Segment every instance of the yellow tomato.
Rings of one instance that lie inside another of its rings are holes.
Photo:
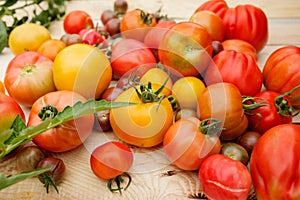
[[[32,23],[25,23],[14,28],[10,34],[8,42],[11,50],[15,55],[22,53],[26,51],[37,51],[41,44],[47,40],[51,39],[50,31],[41,25],[36,24]]]
[[[93,98],[98,99],[101,95],[104,90],[108,87],[112,78],[112,69],[109,61],[105,55],[97,48],[93,46],[85,44],[75,44],[67,47],[60,51],[56,57],[54,61],[53,70],[53,75],[54,83],[58,91],[59,90],[70,90],[79,93],[88,99]]]
[[[187,77],[183,77],[177,80],[174,84],[172,89],[172,93],[178,102],[179,105],[181,109],[183,108],[196,109],[198,100],[197,100],[204,89],[205,87],[204,83],[199,79],[195,77],[189,76]]]
[[[148,84],[149,81],[150,83],[151,81],[152,85],[157,85],[156,88],[158,88],[162,86],[166,80],[168,80],[161,93],[162,94],[166,94],[164,95],[168,96],[171,94],[172,84],[173,86],[172,81],[168,74],[163,70],[159,68],[151,68],[141,77],[140,82],[141,83]]]
[[[113,131],[119,139],[125,142],[136,146],[143,147],[152,147],[159,144],[163,141],[164,136],[166,132],[171,125],[173,121],[173,112],[172,107],[169,101],[165,97],[161,102],[157,102],[143,103],[141,99],[138,96],[134,88],[129,88],[117,97],[116,102],[135,102],[139,104],[113,109],[110,112],[110,121]]]
[[[49,39],[41,44],[37,51],[39,53],[45,56],[54,61],[54,60],[56,56],[62,49],[66,47],[66,45],[62,40],[54,39]]]

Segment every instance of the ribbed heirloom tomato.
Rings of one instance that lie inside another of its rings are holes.
[[[70,150],[75,148],[82,144],[90,134],[92,130],[94,122],[94,115],[90,114],[67,122],[43,133],[38,135],[33,138],[33,142],[42,148],[52,152],[62,152]],[[44,120],[48,117],[52,117],[63,110],[67,106],[73,106],[77,101],[85,102],[86,98],[79,94],[71,91],[54,91],[56,92],[51,92],[39,98],[32,106],[28,120],[27,126],[37,125],[40,124],[42,120]]]

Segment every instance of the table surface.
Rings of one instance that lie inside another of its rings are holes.
[[[42,185],[36,178],[31,178],[0,191],[0,199],[65,199],[144,199],[190,199],[192,195],[196,195],[202,190],[197,179],[197,172],[183,172],[170,165],[163,152],[160,146],[148,149],[133,148],[134,154],[134,164],[129,172],[133,177],[132,185],[122,195],[116,194],[112,194],[106,187],[106,182],[95,177],[90,168],[89,161],[91,151],[97,146],[107,141],[116,139],[113,133],[101,133],[93,132],[84,144],[78,148],[69,152],[53,154],[55,156],[63,159],[66,165],[66,173],[63,182],[58,185],[60,191],[58,195],[52,188],[47,195]],[[246,0],[240,1],[228,0],[228,5],[232,7],[238,4],[251,4],[259,7],[264,10],[268,18],[269,28],[269,38],[266,46],[258,55],[258,64],[261,69],[267,58],[272,52],[280,47],[287,45],[300,45],[300,0],[271,0],[267,1],[255,0]],[[183,20],[188,19],[197,7],[205,1],[203,0],[190,0],[186,1],[178,0],[127,0],[129,5],[129,10],[136,8],[140,8],[150,12],[154,12],[162,6],[162,14],[166,14],[171,17]],[[106,9],[113,9],[113,0],[73,0],[67,3],[67,12],[77,9],[85,10],[92,16],[94,20],[99,20],[102,11]],[[0,160],[0,173],[10,174],[16,172],[15,165],[15,157],[11,156]],[[7,47],[0,56],[0,80],[3,81],[6,68],[13,56]],[[54,23],[49,29],[53,38],[60,38],[63,32],[62,20]],[[171,176],[166,175],[167,170],[175,170],[175,174]],[[29,110],[24,108],[27,115]]]

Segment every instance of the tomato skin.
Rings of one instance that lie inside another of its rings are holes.
[[[38,135],[33,138],[33,142],[42,148],[52,152],[63,152],[71,150],[81,145],[90,134],[93,127],[94,121],[94,115],[90,114],[80,118],[73,120],[67,122],[43,133]],[[84,97],[77,93],[70,91],[54,91],[56,92],[51,92],[39,98],[32,106],[29,116],[27,125],[29,126],[41,124],[42,119],[39,118],[38,114],[43,107],[49,104],[55,106],[59,112],[63,110],[66,106],[71,106],[80,101],[85,102],[86,100]]]
[[[120,175],[124,172],[127,172],[131,167],[133,163],[133,154],[131,150],[125,144],[115,141],[111,141],[101,145],[94,149],[94,150],[91,155],[90,160],[90,165],[93,172],[97,177],[101,179],[108,180],[114,178],[119,175]]]
[[[224,129],[221,134],[220,137],[221,140],[231,140],[236,138],[243,134],[248,127],[248,120],[244,112],[242,102],[242,96],[237,87],[230,83],[216,83],[206,87],[201,94],[198,99],[198,105],[197,109],[201,120],[209,118],[215,118],[223,122],[223,127]]]
[[[66,47],[66,45],[62,40],[54,39],[50,39],[41,44],[42,45],[38,48],[37,52],[46,57],[47,57],[53,61],[55,61],[54,60],[56,56],[62,49]]]
[[[241,163],[240,161],[234,160],[224,155],[218,154],[214,154],[205,159],[200,167],[198,175],[203,191],[209,199],[242,199],[246,200],[250,191],[252,183],[251,176],[246,166]]]
[[[150,28],[155,26],[157,23],[155,17],[151,14],[143,11],[139,9],[135,9],[125,13],[122,18],[120,24],[120,32],[123,37],[126,38],[136,39],[137,40],[143,42],[146,35],[150,29]]]
[[[158,51],[158,55],[159,59],[162,64],[175,70],[179,73],[184,76],[193,76],[198,75],[205,70],[207,66],[211,59],[213,49],[212,46],[212,39],[210,35],[206,29],[202,26],[192,22],[180,22],[170,27],[168,31],[164,35],[160,43]]]
[[[139,103],[136,105],[132,105],[120,108],[112,109],[110,113],[110,120],[113,131],[119,139],[129,144],[141,147],[152,147],[157,145],[161,143],[166,132],[171,125],[173,121],[173,112],[172,107],[169,101],[165,98],[160,102],[155,102],[143,103],[137,94],[133,87],[126,90],[117,97],[116,102],[134,102]],[[155,92],[159,88],[154,88],[155,84],[153,88]]]
[[[205,81],[208,85],[222,81],[226,82],[231,83],[237,86],[240,91],[242,95],[252,96],[256,94],[261,90],[263,82],[263,77],[262,73],[253,57],[249,55],[231,50],[224,50],[214,56],[213,61],[209,66],[206,72],[205,77]]]
[[[259,8],[249,4],[245,5],[239,5],[234,8],[228,8],[223,18],[224,23],[226,27],[225,39],[240,39],[250,43],[250,44],[254,46],[257,51],[258,52],[263,49],[267,42],[268,38],[268,21],[264,11]]]
[[[0,92],[5,93],[5,87],[3,82],[1,80],[0,82]]]
[[[184,118],[177,121],[169,128],[164,137],[163,144],[165,153],[172,164],[183,170],[197,170],[200,166],[204,159],[210,155],[214,154],[219,153],[221,148],[220,141],[218,135],[207,135],[201,132],[199,128],[200,126],[200,120],[195,117],[187,117],[189,118]]]
[[[222,18],[225,14],[228,8],[226,1],[222,0],[210,0],[201,4],[194,12],[195,13],[203,10],[207,10],[211,11],[215,13]]]
[[[238,39],[229,39],[227,40],[222,41],[222,45],[224,50],[234,50],[238,52],[241,52],[248,55],[252,56],[256,62],[258,59],[258,55],[257,57],[256,49],[249,43],[245,41]]]
[[[102,43],[104,40],[103,36],[98,32],[94,29],[83,29],[78,33],[81,37],[84,43],[92,45],[94,45]]]
[[[265,90],[258,93],[258,94],[254,96],[255,102],[260,102],[264,103],[264,106],[258,108],[253,110],[249,110],[250,115],[247,115],[247,116],[249,120],[249,126],[251,130],[259,132],[260,134],[264,134],[267,130],[275,126],[282,124],[291,123],[292,121],[292,117],[282,116],[282,115],[277,112],[279,112],[274,103],[276,97],[280,96],[281,94],[276,92]],[[283,99],[287,101],[289,106],[291,106],[291,103],[289,97],[288,98],[287,96]],[[259,114],[260,116],[256,115]]]
[[[123,76],[124,74],[132,69],[143,65],[157,63],[155,57],[149,48],[143,43],[139,41],[132,39],[123,39],[115,45],[114,45],[112,49],[111,62],[112,69],[115,75],[119,77]]]
[[[270,200],[273,199],[299,199],[300,195],[300,181],[295,177],[299,177],[300,173],[299,163],[300,157],[299,151],[300,147],[300,126],[293,124],[281,124],[270,129],[262,135],[255,145],[251,154],[250,163],[251,174],[256,195],[258,199]]]
[[[70,12],[65,16],[65,17],[63,21],[63,27],[66,33],[73,34],[78,34],[82,29],[89,28],[94,28],[94,25],[91,17],[89,14],[82,10],[75,10]]]
[[[10,128],[16,116],[19,115],[25,122],[25,116],[24,112],[20,106],[16,101],[16,100],[11,97],[4,94],[5,93],[0,92],[0,114],[1,112],[0,119],[0,133],[5,130]]]
[[[300,64],[300,47],[294,46],[285,46],[275,50],[268,58],[263,68],[263,72],[264,84],[267,89],[280,93],[283,93],[288,91],[300,84],[300,70],[299,72]],[[291,94],[291,99],[292,105],[296,108],[300,108],[300,89],[298,89]]]
[[[21,104],[25,106],[30,107],[37,99],[45,94],[56,90],[53,80],[53,75],[52,71],[53,65],[53,61],[50,59],[36,52],[30,51],[23,53],[15,56],[9,63],[5,73],[4,82],[8,93]]]

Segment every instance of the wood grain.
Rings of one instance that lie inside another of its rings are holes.
[[[95,177],[90,168],[89,159],[91,151],[97,146],[109,140],[118,140],[112,132],[102,133],[94,131],[84,144],[78,148],[69,152],[52,155],[64,160],[67,170],[63,181],[59,186],[59,195],[52,188],[49,194],[46,194],[44,189],[37,179],[33,178],[29,179],[0,191],[0,200],[38,200],[43,199],[47,200],[60,199],[66,200],[81,199],[141,199],[145,200],[182,199],[190,199],[189,196],[196,195],[201,191],[201,187],[197,178],[197,172],[184,172],[171,165],[165,156],[161,146],[149,149],[133,148],[135,161],[130,173],[133,179],[132,185],[122,195],[116,194],[112,194],[106,187],[106,182]],[[259,54],[258,65],[262,69],[265,62],[270,54],[278,48],[287,45],[300,45],[300,4],[299,0],[271,0],[267,1],[257,0],[245,0],[240,3],[246,4],[249,3],[257,6],[264,10],[269,19],[269,39],[267,45]],[[140,8],[150,12],[154,12],[162,6],[162,14],[167,14],[171,17],[185,20],[189,18],[194,11],[205,0],[191,0],[187,1],[173,0],[151,0],[147,1],[139,0],[128,0],[129,5],[129,9]],[[94,20],[99,20],[101,12],[106,9],[112,9],[113,0],[71,0],[67,6],[67,12],[77,9],[81,9],[90,13]],[[17,173],[15,166],[15,162],[14,153],[8,157],[0,160],[0,173],[11,174]],[[0,80],[3,80],[6,67],[8,63],[13,57],[9,49],[6,49],[0,56]],[[59,38],[63,33],[62,20],[53,24],[50,29],[53,38]],[[228,0],[228,6],[234,6],[241,2],[233,0]],[[24,108],[27,116],[30,109]]]

